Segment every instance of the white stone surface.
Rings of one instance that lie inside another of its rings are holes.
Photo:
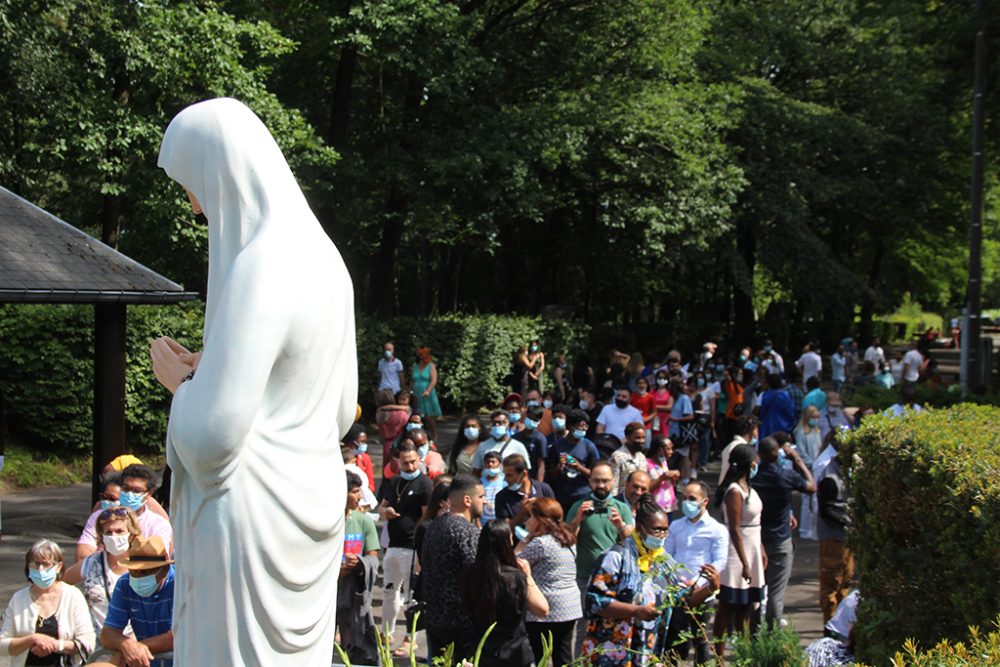
[[[176,536],[175,663],[178,667],[244,665],[312,667],[331,664],[336,591],[342,546],[346,484],[338,440],[355,418],[357,369],[352,282],[340,254],[318,224],[275,141],[261,121],[242,102],[219,98],[187,107],[170,122],[161,145],[159,165],[197,198],[210,224],[209,277],[203,354],[195,378],[182,384],[173,398],[167,441],[167,460],[173,471],[171,514]]]

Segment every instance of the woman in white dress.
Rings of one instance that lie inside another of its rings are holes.
[[[761,540],[761,514],[763,507],[761,499],[748,482],[756,473],[759,460],[753,447],[747,443],[735,447],[730,454],[728,471],[716,494],[715,505],[722,507],[730,538],[729,552],[726,566],[722,573],[718,607],[713,630],[720,656],[724,651],[724,635],[731,631],[741,632],[748,627],[754,606],[761,602],[766,559]]]
[[[209,265],[203,354],[192,354],[167,337],[155,340],[151,348],[154,372],[162,384],[174,393],[167,436],[167,460],[173,472],[171,515],[175,531],[177,564],[174,615],[174,652],[177,665],[316,667],[330,664],[345,517],[346,479],[338,440],[354,421],[358,394],[353,285],[343,260],[310,209],[275,140],[251,110],[236,100],[215,98],[180,111],[166,130],[157,163],[187,191],[195,214],[203,211],[209,227]]]

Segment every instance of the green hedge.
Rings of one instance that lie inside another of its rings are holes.
[[[446,410],[461,410],[495,406],[510,390],[507,380],[512,368],[513,355],[519,345],[527,345],[530,340],[537,339],[546,355],[546,373],[555,368],[557,354],[576,355],[587,348],[590,330],[587,325],[574,321],[488,315],[449,315],[433,318],[398,318],[382,321],[360,316],[357,324],[360,383],[359,396],[363,403],[371,400],[377,385],[377,363],[381,357],[384,342],[393,340],[397,358],[403,361],[409,378],[416,359],[416,348],[424,344],[430,347],[439,371],[439,395]]]
[[[885,665],[910,637],[927,647],[944,639],[961,640],[970,625],[989,626],[1000,610],[1000,408],[963,404],[947,409],[933,410],[896,419],[882,415],[865,421],[864,426],[846,440],[850,460],[848,476],[853,493],[854,530],[850,538],[863,575],[857,625],[859,659],[872,664]]]
[[[89,306],[45,305],[9,305],[0,307],[0,389],[3,393],[9,428],[15,441],[33,450],[70,452],[90,449],[92,442],[93,363],[93,308]],[[485,315],[455,316],[423,319],[401,318],[385,321],[360,316],[357,323],[361,402],[369,402],[376,386],[377,364],[384,341],[393,339],[409,374],[417,346],[428,344],[438,363],[441,401],[448,412],[495,405],[508,390],[504,382],[511,369],[512,356],[517,346],[537,337],[546,353],[551,368],[558,353],[575,354],[588,346],[589,327],[575,322],[526,317],[505,317]],[[200,349],[203,324],[203,302],[166,306],[130,306],[128,312],[126,397],[127,441],[135,451],[155,452],[162,450],[171,397],[153,377],[148,352],[150,339],[168,334],[193,350]]]
[[[910,640],[893,656],[892,667],[996,667],[1000,665],[1000,618],[994,620],[991,631],[984,633],[980,628],[973,626],[968,629],[968,637],[963,641],[942,641],[930,649],[922,650],[917,642]]]

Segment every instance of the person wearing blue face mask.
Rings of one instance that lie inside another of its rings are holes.
[[[172,549],[173,530],[169,521],[149,508],[154,502],[151,497],[157,488],[158,478],[151,468],[142,464],[131,464],[121,472],[121,492],[118,499],[120,506],[130,508],[135,514],[143,533],[147,537],[155,535],[160,537],[168,549]],[[98,509],[90,515],[81,534],[76,550],[76,560],[81,561],[98,550],[100,538],[97,533],[96,522],[102,510]]]
[[[699,481],[692,481],[684,487],[681,498],[681,507],[684,517],[672,523],[664,547],[665,551],[679,564],[676,574],[683,584],[695,591],[705,588],[698,582],[703,566],[708,564],[721,573],[727,565],[730,539],[725,527],[708,514],[707,508],[709,501],[710,491],[707,485]],[[694,664],[703,664],[714,660],[713,652],[704,636],[697,628],[711,624],[711,611],[689,607],[695,611],[676,611],[669,622],[666,645],[675,648],[677,657],[686,661],[689,650],[694,649]],[[686,634],[689,638],[681,641]]]
[[[15,592],[3,614],[3,623],[0,632],[0,655],[10,658],[7,664],[19,667],[26,664],[81,665],[81,654],[88,655],[93,651],[96,638],[84,596],[78,589],[62,581],[65,564],[62,549],[54,542],[44,539],[34,543],[26,552],[24,573],[30,585]]]
[[[404,364],[395,355],[394,345],[391,341],[385,343],[383,347],[383,356],[378,363],[378,389],[388,389],[395,394],[401,391],[406,385]]]
[[[418,523],[430,501],[433,485],[429,477],[421,471],[421,465],[416,443],[405,438],[396,449],[399,474],[384,481],[379,490],[379,515],[387,524],[389,543],[383,559],[384,602],[382,623],[387,635],[391,636],[399,613],[406,606],[410,593],[410,581],[415,562],[414,534]],[[399,650],[408,652],[410,641],[408,635]]]
[[[548,443],[544,435],[540,432],[539,427],[544,414],[543,408],[539,405],[526,407],[523,422],[523,429],[513,435],[513,439],[523,444],[528,453],[534,477],[539,480],[543,480],[545,473],[545,459],[547,455]]]
[[[764,580],[765,557],[761,540],[761,514],[763,507],[761,499],[750,483],[758,471],[759,459],[754,448],[748,444],[740,444],[731,452],[728,471],[715,496],[715,507],[722,506],[729,536],[729,548],[727,562],[722,574],[719,604],[713,632],[717,651],[724,651],[724,635],[732,631],[738,634],[748,630],[754,604],[761,602]]]
[[[569,405],[560,404],[553,407],[551,412],[552,416],[552,432],[547,437],[547,447],[551,447],[555,441],[568,435],[567,420],[567,416],[570,411]]]
[[[341,440],[342,445],[351,448],[354,454],[354,463],[363,474],[366,481],[369,492],[374,493],[375,489],[373,464],[371,459],[367,452],[368,446],[368,438],[363,425],[359,423],[355,423],[347,432]]]
[[[484,466],[481,478],[485,496],[481,521],[484,524],[496,518],[496,510],[495,499],[498,493],[507,486],[504,476],[499,453],[492,451],[484,454]]]
[[[589,419],[587,414],[581,410],[571,410],[567,416],[568,433],[563,437],[555,441],[549,449],[546,462],[547,480],[566,513],[574,503],[588,496],[590,492],[589,477],[591,468],[601,458],[595,444],[587,438]]]
[[[495,498],[496,518],[508,520],[517,533],[518,527],[523,527],[528,517],[528,508],[534,499],[542,497],[555,498],[553,491],[549,485],[532,478],[527,463],[521,455],[512,454],[505,457],[502,462],[503,476],[505,487],[497,493]]]
[[[121,577],[115,587],[101,636],[101,642],[104,648],[116,654],[113,662],[100,664],[149,664],[157,654],[173,651],[172,621],[174,594],[174,567],[162,539],[156,535],[147,539],[140,537],[134,538],[126,556],[119,562],[129,569],[128,574]],[[172,660],[166,659],[156,664],[172,665]],[[124,631],[131,624],[132,636],[126,635]]]
[[[502,461],[510,454],[519,454],[531,465],[531,459],[525,446],[520,442],[511,438],[508,412],[504,410],[496,410],[491,415],[490,438],[481,443],[473,457],[473,469],[476,476],[481,476],[484,467],[483,458],[488,451],[497,451]]]
[[[616,667],[622,664],[622,654],[631,665],[649,664],[672,649],[667,631],[672,620],[683,613],[678,607],[682,597],[687,596],[688,605],[697,608],[719,587],[719,572],[711,563],[699,567],[699,573],[708,583],[697,588],[690,588],[679,582],[671,570],[672,564],[666,550],[666,541],[672,529],[667,514],[648,493],[637,500],[636,530],[631,536],[610,547],[598,560],[584,597],[584,610],[589,619],[581,651],[588,664],[598,667]]]

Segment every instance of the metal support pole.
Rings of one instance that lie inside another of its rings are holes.
[[[94,392],[93,401],[94,437],[92,494],[91,503],[96,503],[99,492],[99,479],[101,471],[108,462],[125,452],[126,332],[126,305],[118,303],[106,304],[95,304],[94,337]]]

